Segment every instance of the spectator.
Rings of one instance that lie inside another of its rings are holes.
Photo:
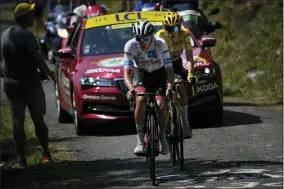
[[[53,79],[55,79],[54,72],[50,71],[46,64],[39,54],[38,52],[39,48],[36,38],[27,28],[32,26],[34,22],[34,12],[35,4],[31,5],[27,3],[20,3],[15,9],[14,14],[17,25],[11,26],[4,31],[1,40],[1,50],[3,58],[4,93],[5,92],[11,108],[13,124],[13,135],[16,145],[17,161],[13,168],[22,169],[26,167],[27,163],[25,159],[25,144],[26,138],[24,129],[25,111],[26,105],[28,108],[35,127],[35,133],[43,150],[44,163],[53,162],[48,147],[49,135],[47,126],[44,121],[44,115],[46,112],[46,105],[45,96],[41,82],[42,79],[48,80],[47,75]],[[43,73],[41,79],[38,69]]]

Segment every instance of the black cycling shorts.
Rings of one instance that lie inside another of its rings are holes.
[[[180,79],[187,80],[187,71],[184,69],[183,64],[181,56],[180,58],[174,61],[173,61],[172,65],[173,63],[173,68],[175,73],[175,77],[176,79]]]
[[[135,68],[133,70],[133,85],[136,91],[139,92],[143,92],[156,93],[160,94],[156,96],[156,98],[157,100],[162,99],[166,99],[167,79],[166,69],[163,67],[150,73],[146,72],[146,71]]]

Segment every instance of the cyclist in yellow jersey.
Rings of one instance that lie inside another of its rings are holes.
[[[190,33],[185,29],[181,28],[182,18],[175,12],[170,12],[165,15],[163,22],[163,29],[159,30],[155,35],[165,40],[168,45],[169,50],[172,60],[174,71],[176,76],[175,79],[176,82],[183,80],[190,80],[193,76],[192,71],[193,73],[193,65],[194,63],[192,51],[192,47],[190,41]],[[184,127],[184,138],[187,139],[192,137],[192,130],[189,124],[188,119],[188,103],[186,89],[185,85],[180,85],[177,87],[177,91],[179,98],[179,102],[181,106],[181,110]],[[184,49],[185,49],[187,61],[188,61],[188,74],[184,71],[182,62],[181,55]]]

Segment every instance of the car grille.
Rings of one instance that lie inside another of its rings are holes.
[[[83,105],[83,114],[93,113],[98,114],[108,115],[113,116],[129,116],[133,115],[133,111],[130,110],[130,106],[126,105],[122,106],[118,106],[111,104],[100,103],[96,103],[84,102]]]
[[[114,79],[115,84],[120,93],[125,94],[128,92],[128,89],[125,83],[123,78],[116,78],[118,79]]]
[[[215,100],[217,97],[216,91],[210,91],[212,92],[205,93],[197,96],[191,99],[189,99],[189,106],[194,106],[202,104],[208,103]]]

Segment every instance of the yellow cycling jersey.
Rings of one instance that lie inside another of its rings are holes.
[[[177,60],[181,55],[183,51],[183,49],[187,49],[191,51],[192,49],[190,41],[190,33],[185,28],[181,28],[181,31],[177,34],[178,36],[174,39],[170,39],[167,35],[167,31],[164,29],[159,30],[155,35],[165,40],[168,45],[169,50],[172,60],[173,61]]]

